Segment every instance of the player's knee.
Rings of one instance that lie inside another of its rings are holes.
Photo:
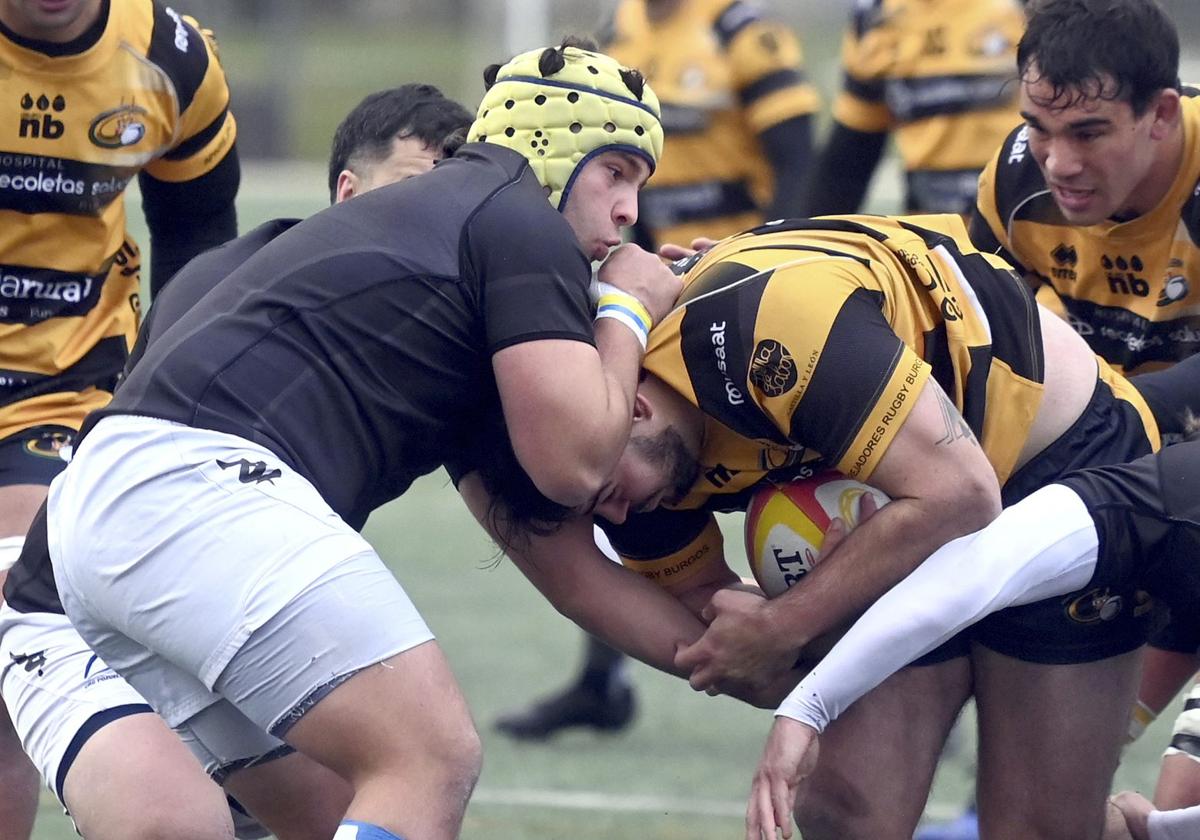
[[[797,800],[794,817],[803,840],[894,840],[911,840],[915,826],[897,824],[896,815],[883,802],[873,803],[852,789],[833,790],[813,788]]]
[[[121,830],[117,833],[98,832],[98,836],[119,836],[126,840],[236,840],[233,825],[227,810],[209,810],[183,809],[154,806],[140,809],[137,814],[131,814],[124,818]],[[81,820],[79,828],[83,836],[91,836]]]

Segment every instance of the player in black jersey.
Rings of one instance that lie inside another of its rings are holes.
[[[1190,616],[1200,610],[1200,441],[1189,441],[1165,448],[1128,464],[1088,468],[1070,473],[1009,508],[983,530],[948,543],[867,610],[824,659],[800,683],[780,707],[754,783],[747,818],[747,838],[774,837],[776,825],[790,836],[791,806],[798,784],[815,767],[817,734],[852,703],[893,672],[989,614],[1010,607],[1085,589],[1089,602],[1077,597],[1071,607],[1082,611],[1103,603],[1108,593],[1122,589],[1141,589],[1166,603],[1175,612]],[[1200,813],[1185,814],[1163,837],[1194,837],[1200,828]],[[1170,812],[1153,819],[1171,824]],[[1033,791],[1032,796],[1053,796],[1052,791]]]
[[[674,301],[679,282],[652,254],[623,248],[606,261],[598,310],[589,300],[590,258],[603,257],[637,215],[637,194],[662,150],[657,100],[638,74],[595,52],[564,47],[533,51],[485,73],[488,88],[466,144],[434,171],[325,210],[281,234],[236,267],[193,307],[150,342],[107,411],[93,415],[46,508],[46,534],[63,606],[87,642],[173,725],[187,730],[198,746],[231,760],[259,756],[265,735],[280,738],[355,784],[343,831],[361,838],[455,837],[480,764],[478,738],[450,670],[414,606],[357,530],[372,510],[451,457],[486,417],[504,412],[520,462],[547,495],[572,505],[590,499],[624,448],[644,336]],[[16,608],[53,609],[53,592],[30,570],[6,595]],[[123,535],[108,558],[98,531]],[[561,447],[544,452],[550,433]]]
[[[10,669],[0,679],[0,688],[27,751],[84,836],[127,836],[136,831],[136,820],[155,821],[164,833],[177,837],[191,828],[199,810],[211,804],[216,814],[223,808],[214,786],[207,782],[179,739],[124,680],[98,662],[63,614],[35,612],[6,616],[2,659],[40,651],[40,666],[34,670]],[[462,142],[472,115],[429,85],[409,84],[367,96],[336,129],[329,165],[330,202],[339,202],[375,188],[423,172]],[[335,831],[350,797],[349,785],[327,769],[299,755],[283,753],[252,770],[212,766],[205,767],[234,799],[230,811],[238,838],[258,836],[258,817],[280,838],[327,837]],[[168,285],[157,297],[141,330],[131,365],[149,342],[220,281],[228,264],[243,261],[273,238],[298,223],[296,218],[266,223],[248,235],[193,260],[180,275],[181,282]],[[148,780],[171,779],[171,797],[164,797]]]

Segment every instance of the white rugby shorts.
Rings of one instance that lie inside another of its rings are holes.
[[[47,538],[62,603],[83,639],[177,729],[223,698],[260,729],[280,735],[330,687],[359,670],[434,638],[410,600],[367,542],[336,515],[312,485],[266,448],[238,437],[146,417],[116,416],[102,419],[79,446],[69,467],[50,485]],[[230,728],[205,741],[215,761],[227,764],[259,755],[261,743],[238,750],[235,721]]]

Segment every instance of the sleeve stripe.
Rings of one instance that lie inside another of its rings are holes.
[[[863,81],[847,73],[843,77],[843,89],[851,95],[865,102],[874,103],[883,103],[885,99],[885,88],[882,80]]]
[[[723,48],[727,48],[737,34],[746,26],[760,19],[760,15],[752,5],[741,0],[735,0],[722,11],[714,23],[713,28]]]
[[[194,28],[183,21],[178,15],[173,16],[163,7],[154,3],[154,20],[150,44],[147,54],[148,60],[161,69],[170,79],[175,88],[181,114],[187,110],[207,75],[209,60],[203,36]]]
[[[174,161],[186,159],[202,150],[219,134],[223,127],[228,114],[227,106],[208,126],[184,141],[162,156],[164,159]]]
[[[743,106],[748,106],[770,94],[792,87],[798,86],[804,83],[805,79],[804,73],[793,68],[785,68],[766,75],[739,91],[739,98]]]

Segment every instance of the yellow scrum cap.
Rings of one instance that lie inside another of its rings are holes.
[[[561,211],[578,170],[592,157],[607,150],[622,150],[645,157],[652,173],[662,150],[663,136],[658,98],[639,75],[603,54],[569,46],[536,50],[521,54],[499,68],[480,105],[467,142],[483,141],[509,147],[527,158],[540,182],[548,189],[551,206]]]

